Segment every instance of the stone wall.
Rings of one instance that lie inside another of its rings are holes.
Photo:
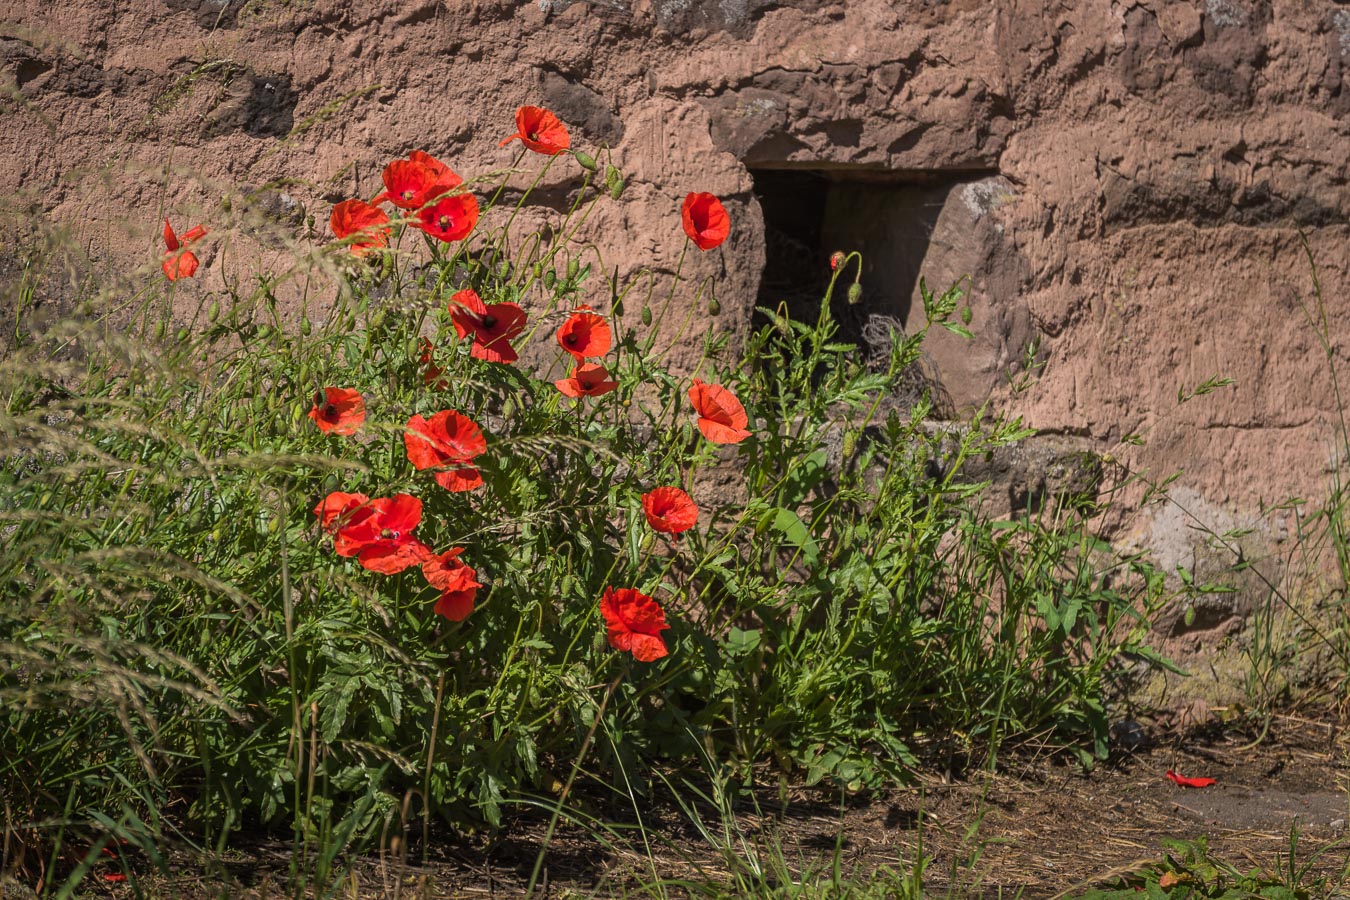
[[[1324,494],[1334,454],[1334,406],[1326,361],[1300,307],[1312,298],[1301,232],[1317,262],[1338,359],[1344,364],[1350,294],[1350,6],[1339,0],[862,0],[843,2],[744,0],[370,0],[132,0],[119,4],[12,0],[0,14],[1,192],[69,229],[96,268],[132,263],[154,273],[159,218],[211,223],[223,196],[272,185],[258,196],[289,242],[271,232],[222,234],[232,258],[281,267],[298,245],[323,242],[331,202],[376,193],[382,162],[422,147],[469,175],[508,165],[515,151],[497,147],[520,103],[551,107],[571,125],[578,146],[610,145],[629,182],[622,202],[597,206],[588,234],[623,277],[644,266],[670,272],[680,247],[677,203],[691,189],[724,197],[735,225],[721,252],[699,255],[685,274],[717,277],[723,328],[743,335],[757,303],[775,304],[837,248],[864,251],[865,316],[887,316],[914,327],[918,275],[937,287],[969,274],[973,343],[943,333],[929,346],[931,368],[956,412],[989,400],[1019,410],[1032,426],[1161,475],[1180,468],[1187,495],[1239,525],[1256,525],[1278,548],[1283,525],[1261,515],[1262,504]],[[1196,533],[1161,525],[1148,509],[1123,526],[1179,560]],[[1006,378],[1033,340],[1040,339],[1041,380],[1011,401]],[[1218,374],[1236,379],[1235,387],[1178,407],[1176,392]],[[541,195],[560,197],[575,183],[575,167],[559,166]],[[204,275],[184,291],[211,290],[222,274],[207,255]],[[1128,434],[1146,434],[1142,448],[1121,443]]]

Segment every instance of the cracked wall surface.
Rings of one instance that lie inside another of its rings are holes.
[[[623,278],[642,266],[672,271],[680,245],[677,205],[687,191],[711,191],[725,199],[735,226],[721,253],[699,255],[684,274],[718,277],[722,327],[740,337],[749,327],[765,259],[765,229],[750,169],[800,169],[855,184],[872,173],[917,180],[913,193],[938,205],[919,230],[859,189],[838,192],[826,235],[841,245],[884,220],[933,284],[969,274],[975,341],[939,334],[929,349],[935,372],[958,409],[992,400],[1037,426],[1161,476],[1184,468],[1180,483],[1244,523],[1260,522],[1262,504],[1323,495],[1333,460],[1335,410],[1326,360],[1304,316],[1312,285],[1300,233],[1318,264],[1337,359],[1345,360],[1350,293],[1350,12],[1336,0],[931,0],[842,2],[745,0],[371,0],[132,0],[118,5],[14,0],[0,14],[0,71],[5,79],[0,191],[70,229],[96,268],[114,260],[154,272],[158,218],[210,223],[223,193],[265,185],[278,227],[296,244],[322,243],[331,203],[376,193],[382,162],[422,147],[470,175],[508,165],[514,150],[497,147],[520,103],[552,107],[572,126],[578,146],[610,145],[629,182],[622,202],[599,205],[587,233]],[[295,245],[264,233],[231,235],[233,253],[281,269]],[[1045,366],[1033,389],[1011,399],[1006,375],[1036,336]],[[1177,392],[1219,374],[1236,386],[1179,406]],[[872,294],[868,304],[914,322],[915,298]],[[542,184],[542,197],[564,197],[576,173],[561,165]],[[221,274],[208,257],[203,277],[183,290],[210,290]],[[924,192],[924,177],[958,187]]]

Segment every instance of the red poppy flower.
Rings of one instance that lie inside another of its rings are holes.
[[[614,589],[607,587],[600,604],[600,610],[606,622],[608,641],[615,650],[631,651],[636,659],[643,662],[651,662],[668,655],[668,651],[660,635],[661,631],[668,629],[663,610],[651,597],[631,588]]]
[[[743,406],[733,393],[721,385],[705,383],[695,378],[688,395],[699,417],[697,424],[702,434],[710,441],[720,444],[739,443],[751,434],[747,429],[748,418]]]
[[[395,574],[420,563],[430,555],[430,550],[411,535],[421,521],[422,503],[418,498],[407,494],[398,494],[391,498],[379,498],[369,501],[365,514],[358,511],[351,522],[339,528],[335,549],[342,556],[356,556],[363,568],[383,574]]]
[[[313,511],[319,517],[321,528],[328,533],[333,533],[368,513],[370,501],[366,495],[358,493],[332,492],[317,504]],[[355,555],[349,552],[340,555]]]
[[[314,406],[308,413],[309,418],[314,421],[318,428],[325,433],[335,433],[341,435],[352,435],[365,420],[364,400],[359,392],[353,389],[326,387],[320,394],[316,395]]]
[[[409,419],[404,437],[408,459],[418,471],[433,468],[439,469],[433,476],[439,485],[452,492],[469,491],[483,484],[479,470],[471,463],[472,459],[486,451],[486,442],[477,424],[467,417],[454,410],[445,410],[435,414],[428,420],[416,414]]]
[[[471,194],[456,194],[443,197],[432,204],[421,208],[417,214],[418,220],[409,224],[444,242],[452,242],[464,239],[471,233],[479,217],[479,207],[475,196]]]
[[[442,591],[435,605],[435,613],[455,622],[461,621],[472,612],[477,589],[483,585],[476,581],[476,571],[458,559],[464,548],[453,548],[444,554],[431,556],[422,563],[422,571],[430,585]]]
[[[642,496],[641,501],[648,524],[656,531],[676,535],[693,527],[696,523],[699,513],[698,508],[686,492],[679,488],[667,486],[658,488]]]
[[[127,881],[127,875],[123,873],[107,873],[102,876],[106,882],[111,882],[118,883]]]
[[[595,364],[582,364],[574,367],[570,378],[557,380],[554,383],[558,390],[567,396],[575,398],[585,396],[601,396],[617,388],[618,382],[609,379],[609,373],[605,367]]]
[[[199,266],[198,259],[186,246],[198,240],[208,233],[206,228],[200,225],[189,230],[180,240],[174,232],[167,217],[164,222],[163,237],[166,247],[166,251],[162,264],[162,270],[170,281],[194,276]]]
[[[349,199],[335,205],[330,216],[330,229],[340,241],[354,235],[358,237],[347,245],[353,255],[363,256],[371,250],[387,246],[390,231],[388,214],[378,208],[359,199]]]
[[[382,172],[382,178],[386,191],[373,199],[372,203],[389,202],[403,210],[416,210],[463,183],[462,179],[442,162],[421,151],[412,151],[408,158],[391,161]]]
[[[691,240],[702,250],[709,250],[721,244],[729,234],[729,216],[720,201],[711,193],[689,193],[682,204],[682,220],[684,230]]]
[[[460,339],[473,334],[472,357],[492,362],[514,363],[519,357],[509,342],[523,331],[526,323],[526,314],[520,306],[510,302],[487,304],[471,289],[464,289],[453,295],[449,307],[451,318]]]
[[[423,378],[425,384],[438,390],[446,390],[449,386],[448,380],[440,377],[443,373],[443,369],[434,364],[434,347],[429,339],[423,337],[419,339],[420,361],[423,366]]]
[[[1216,779],[1207,777],[1184,777],[1170,770],[1166,770],[1166,777],[1179,786],[1190,788],[1202,788],[1211,786],[1217,783]]]
[[[829,263],[831,270],[837,270],[839,266],[843,263],[846,258],[844,251],[836,251],[829,257]]]
[[[503,146],[518,137],[529,150],[546,155],[556,155],[565,151],[570,147],[570,137],[566,128],[554,114],[541,108],[530,106],[522,106],[516,111],[515,118],[517,132],[500,142],[499,146]]]
[[[559,345],[567,352],[579,361],[588,357],[601,357],[610,350],[612,341],[610,326],[604,318],[593,313],[590,306],[581,305],[559,329],[556,334]]]

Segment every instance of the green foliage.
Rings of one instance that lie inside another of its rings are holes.
[[[1076,896],[1083,900],[1120,900],[1143,897],[1152,900],[1245,900],[1249,898],[1267,898],[1271,900],[1306,900],[1333,895],[1339,886],[1332,878],[1313,874],[1313,866],[1329,847],[1305,859],[1299,859],[1299,834],[1296,826],[1290,830],[1288,855],[1281,858],[1273,871],[1257,867],[1244,871],[1213,855],[1204,836],[1189,840],[1163,839],[1166,851],[1161,861],[1124,880],[1120,886],[1094,890]]]
[[[620,313],[627,291],[539,238],[509,245],[505,230],[410,265],[411,248],[341,265],[332,299],[299,322],[282,321],[274,298],[284,285],[264,274],[206,298],[194,328],[172,328],[153,292],[134,311],[108,304],[44,328],[27,321],[0,367],[0,593],[0,783],[34,847],[51,822],[137,821],[140,835],[163,808],[208,847],[247,823],[293,828],[298,846],[322,848],[321,885],[342,846],[410,819],[499,824],[506,799],[548,784],[593,743],[602,771],[621,772],[640,793],[653,760],[683,764],[709,749],[741,773],[760,760],[853,790],[904,777],[929,749],[994,757],[1004,741],[1034,736],[1066,744],[1088,759],[1105,755],[1105,686],[1123,653],[1140,653],[1148,616],[1162,600],[1162,577],[1136,557],[1118,557],[1075,509],[991,522],[966,465],[1029,435],[1019,421],[982,413],[950,433],[930,427],[926,402],[905,410],[893,400],[918,357],[923,333],[897,338],[889,361],[871,368],[836,333],[830,289],[813,324],[772,312],[731,369],[718,368],[728,335],[709,332],[698,368],[742,398],[754,432],[727,462],[694,430],[686,376],[651,350],[670,298],[652,323],[649,289],[638,324]],[[573,402],[527,369],[474,360],[449,323],[447,297],[469,285],[490,302],[521,302],[542,344],[575,304],[606,297],[619,351],[607,364],[620,387],[605,397]],[[380,496],[409,492],[425,501],[420,537],[437,550],[460,545],[484,584],[470,618],[454,624],[433,614],[436,593],[415,572],[381,577],[335,554],[312,509],[337,490]],[[484,426],[483,489],[449,494],[409,465],[401,437],[409,415],[455,408]],[[607,586],[633,586],[659,599],[671,620],[668,658],[644,665],[607,647],[597,601]],[[699,526],[672,543],[646,526],[638,499],[655,486],[717,479],[735,486],[706,494]],[[318,386],[358,388],[371,416],[356,438],[322,434],[305,418]],[[623,185],[608,165],[604,190],[585,182],[557,234]],[[958,287],[935,297],[923,288],[929,321],[960,333]],[[427,385],[417,341],[431,333],[441,376]]]

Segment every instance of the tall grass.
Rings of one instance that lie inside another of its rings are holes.
[[[654,765],[686,766],[710,753],[740,773],[769,760],[796,778],[857,789],[901,779],[933,754],[991,764],[1006,741],[1034,739],[1105,755],[1107,684],[1126,654],[1141,654],[1149,616],[1166,598],[1160,575],[1094,536],[1092,505],[1052,503],[1053,513],[993,521],[968,465],[1030,434],[1018,421],[984,412],[946,433],[927,426],[928,403],[900,404],[928,326],[953,326],[962,292],[924,293],[927,324],[871,364],[837,338],[834,282],[813,322],[770,310],[734,360],[704,294],[675,277],[665,307],[611,279],[599,255],[569,240],[594,204],[618,202],[623,183],[593,184],[588,171],[548,238],[511,232],[512,216],[458,244],[420,246],[400,224],[392,250],[356,260],[341,246],[300,256],[286,280],[306,275],[331,286],[302,322],[282,319],[282,277],[232,268],[190,322],[169,319],[171,289],[155,278],[129,294],[86,288],[75,314],[45,323],[28,312],[43,287],[40,260],[25,270],[12,345],[0,365],[0,718],[6,842],[3,865],[51,886],[73,883],[114,835],[153,849],[169,835],[209,852],[241,829],[290,830],[297,885],[331,885],[338,854],[368,839],[438,822],[500,824],[504,803],[587,765],[647,792]],[[435,593],[414,573],[381,577],[337,556],[311,510],[331,491],[418,495],[425,504],[419,536],[437,550],[459,545],[484,584],[472,615],[457,624],[434,615]],[[605,397],[575,403],[527,368],[474,360],[449,325],[447,298],[470,285],[489,302],[519,301],[529,312],[535,359],[549,359],[552,330],[582,301],[609,318],[618,345],[606,363],[620,387]],[[402,437],[409,416],[453,408],[479,422],[488,438],[480,491],[448,494],[407,464]],[[661,600],[671,623],[668,658],[646,665],[608,647],[597,603],[607,586],[634,586]],[[727,450],[700,439],[685,395],[692,375],[732,387],[748,409],[753,437]],[[703,508],[697,527],[673,542],[646,527],[638,497],[659,485],[684,485]],[[371,416],[355,438],[321,434],[305,416],[321,386],[359,388]],[[667,311],[710,323],[694,368],[666,365]],[[442,376],[428,380],[418,340],[430,337]]]

